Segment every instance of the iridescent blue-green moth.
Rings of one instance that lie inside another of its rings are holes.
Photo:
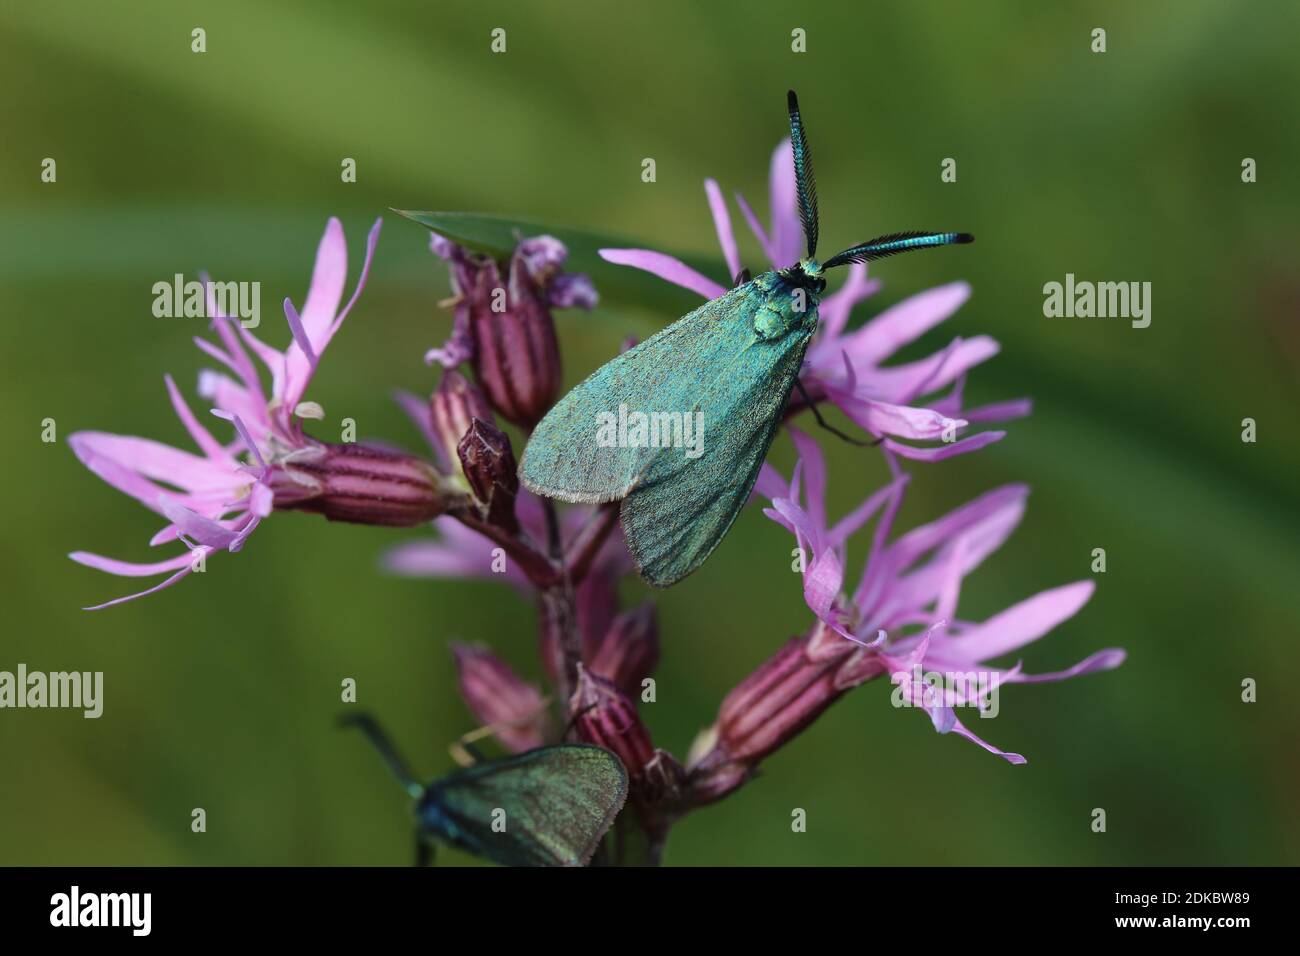
[[[519,470],[523,484],[537,494],[570,502],[599,503],[621,499],[620,513],[628,545],[643,577],[654,586],[671,586],[701,565],[725,536],[751,491],[799,375],[806,350],[818,324],[818,303],[826,287],[825,271],[854,262],[866,262],[917,249],[972,242],[968,233],[911,231],[886,235],[844,250],[821,264],[815,259],[819,221],[811,156],[795,93],[789,91],[788,102],[798,201],[808,256],[790,268],[736,277],[736,286],[604,365],[559,401],[533,431]]]
[[[416,865],[430,864],[436,840],[507,866],[584,866],[625,803],[628,785],[627,773],[618,757],[601,747],[584,744],[565,744],[540,748],[501,759],[481,762],[422,786],[377,723],[367,714],[344,717],[343,724],[361,729],[414,800]]]

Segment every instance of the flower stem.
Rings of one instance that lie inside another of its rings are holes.
[[[556,668],[556,678],[559,691],[561,714],[567,724],[570,699],[581,660],[581,642],[578,634],[572,582],[565,561],[559,522],[554,504],[550,499],[542,498],[551,558],[560,571],[559,578],[542,592],[542,607],[546,619],[544,623],[555,636],[561,659]]]

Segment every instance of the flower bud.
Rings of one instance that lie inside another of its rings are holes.
[[[273,507],[283,510],[298,510],[319,513],[331,520],[374,525],[405,527],[427,523],[445,511],[456,495],[429,463],[399,452],[354,443],[342,444],[313,444],[296,450],[273,464],[267,479],[273,491]]]
[[[743,784],[755,772],[759,762],[799,734],[850,688],[885,672],[876,652],[846,640],[820,621],[809,634],[792,638],[785,646],[729,693],[720,707],[718,719],[698,754],[693,754],[689,775],[689,799],[696,805],[715,801]]]
[[[561,272],[568,251],[557,239],[545,236],[522,240],[512,254],[504,280],[498,262],[437,237],[430,248],[451,264],[456,293],[456,315],[452,337],[445,346],[431,351],[426,358],[450,366],[471,357],[478,381],[494,408],[509,421],[528,429],[535,425],[555,401],[561,383],[559,350],[550,309],[576,306],[591,308],[596,302],[595,290],[586,276]]]
[[[475,371],[492,403],[507,420],[529,429],[538,422],[558,396],[561,372],[558,345],[553,318],[520,257],[516,255],[510,265],[508,284],[504,289],[495,263],[490,263],[478,273],[470,301],[469,328],[473,343]]]
[[[655,754],[648,731],[640,720],[632,701],[610,682],[579,665],[577,683],[570,701],[570,711],[577,736],[584,741],[604,747],[619,757],[627,770],[630,783],[634,786],[638,785],[648,764]]]
[[[628,696],[633,697],[639,692],[642,681],[653,673],[659,658],[659,642],[656,609],[653,602],[648,602],[616,616],[596,649],[590,656],[587,663],[593,673],[609,680]]]
[[[454,369],[446,369],[438,386],[430,398],[430,416],[433,434],[439,451],[443,456],[449,471],[460,472],[458,448],[462,438],[470,428],[472,421],[476,418],[490,424],[494,422],[491,407],[483,393],[463,375]]]
[[[465,477],[478,500],[485,506],[488,521],[512,533],[518,531],[519,526],[515,513],[515,501],[519,486],[516,463],[508,436],[490,423],[475,417],[459,443],[458,454]]]
[[[483,646],[453,643],[452,648],[458,673],[458,681],[460,692],[472,714],[483,724],[496,726],[495,734],[505,747],[514,752],[522,752],[542,745],[545,716],[542,697],[537,688],[522,681],[507,664]]]

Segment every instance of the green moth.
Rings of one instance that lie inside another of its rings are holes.
[[[504,866],[583,866],[588,862],[626,800],[628,781],[622,762],[608,750],[587,744],[565,744],[540,748],[498,760],[484,761],[435,780],[426,786],[420,784],[374,719],[365,714],[345,718],[343,724],[361,729],[415,801],[417,866],[432,862],[434,841],[440,841]]]
[[[854,262],[867,262],[908,251],[973,241],[966,233],[907,232],[890,234],[844,250],[822,264],[815,259],[819,222],[811,157],[795,93],[789,91],[788,102],[798,201],[808,256],[790,268],[736,277],[736,286],[604,365],[557,403],[534,430],[519,469],[523,484],[537,494],[570,502],[599,503],[621,499],[620,514],[628,546],[644,579],[656,587],[671,586],[700,566],[725,536],[751,491],[779,424],[818,323],[818,303],[826,288],[825,271]]]

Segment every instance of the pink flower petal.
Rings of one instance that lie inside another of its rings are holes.
[[[741,271],[741,265],[737,244],[724,198],[717,182],[711,178],[705,180],[705,188],[717,235],[728,269],[729,277],[734,281]]]
[[[97,605],[82,608],[89,611],[99,610],[118,605],[154,594],[172,586],[193,572],[193,565],[189,562],[193,559],[187,558],[187,565],[182,568],[164,581],[145,590]]]
[[[310,285],[302,312],[302,324],[310,342],[317,343],[322,339],[333,322],[341,302],[347,273],[347,250],[343,227],[338,217],[330,217],[318,247]]]
[[[717,298],[726,292],[725,288],[673,257],[648,249],[599,249],[600,256],[609,262],[641,269],[672,283],[697,293],[707,299]]]
[[[850,267],[846,281],[836,292],[824,298],[817,309],[821,323],[817,339],[811,347],[808,362],[815,363],[821,353],[838,355],[842,348],[840,337],[854,307],[878,291],[882,284],[879,280],[867,279],[867,264],[854,262]]]
[[[844,340],[841,347],[849,352],[855,366],[876,365],[951,316],[971,296],[970,286],[964,282],[954,282],[918,293],[887,309]]]
[[[1110,648],[1096,652],[1077,664],[1065,670],[1034,675],[1018,674],[1007,679],[1010,683],[1034,683],[1055,682],[1102,671],[1113,669],[1121,665],[1127,657],[1127,652],[1120,648]]]
[[[995,423],[1028,416],[1032,411],[1032,400],[1025,398],[986,405],[962,412],[962,417],[971,423]]]
[[[778,269],[792,266],[800,260],[804,247],[801,221],[798,214],[796,177],[793,162],[793,154],[790,138],[785,138],[775,149],[771,159],[769,177],[769,194],[773,266]]]
[[[774,467],[765,462],[762,466],[754,487],[754,492],[770,500],[779,497],[789,497],[789,488],[785,481]]]
[[[260,403],[250,392],[233,379],[221,373],[204,369],[199,375],[197,391],[201,397],[213,403],[216,409],[239,417],[246,424],[254,438],[260,445],[265,446],[269,438],[270,424],[265,405]]]
[[[737,205],[740,209],[748,225],[760,244],[770,265],[774,260],[774,249],[765,231],[752,208],[743,195],[738,192],[734,194]]]
[[[78,551],[69,554],[69,558],[85,566],[117,576],[138,577],[152,576],[176,570],[190,565],[194,558],[192,553],[184,553],[163,561],[150,563],[137,563],[118,560],[88,552]]]
[[[428,402],[411,393],[401,390],[396,390],[392,393],[394,399],[416,426],[437,457],[444,471],[449,469],[451,465],[445,451],[435,435],[431,410]]]
[[[910,476],[902,475],[870,496],[861,504],[842,518],[829,532],[828,540],[833,547],[840,547],[872,517],[880,507],[892,498],[901,496],[903,488]]]
[[[176,525],[182,534],[212,549],[226,549],[238,538],[237,534],[216,521],[201,515],[171,500],[163,499],[162,509],[166,517]]]
[[[787,429],[797,450],[802,473],[806,487],[806,508],[817,528],[822,529],[826,528],[826,517],[825,498],[827,483],[827,474],[823,452],[818,442],[809,435],[796,427],[791,426]]]
[[[876,368],[862,373],[880,396],[902,404],[910,403],[919,397],[938,390],[955,381],[972,368],[997,354],[1000,349],[997,340],[981,335],[966,339],[957,339],[942,351],[915,362],[887,368]]]
[[[1094,582],[1086,580],[1042,592],[1011,607],[957,637],[947,638],[941,642],[942,653],[946,656],[977,663],[1006,654],[1036,640],[1076,614],[1091,597],[1095,589]]]
[[[985,741],[970,731],[961,721],[956,720],[950,731],[971,741],[991,753],[1002,758],[1013,765],[1022,765],[1027,763],[1026,758],[1017,753],[1004,751]]]
[[[837,388],[827,385],[826,392],[831,401],[857,424],[874,435],[890,435],[917,440],[939,440],[946,431],[953,435],[967,424],[966,420],[949,418],[931,409],[892,404],[842,392]]]
[[[223,446],[213,438],[209,431],[199,423],[169,374],[164,376],[166,386],[175,412],[193,439],[209,458],[228,463],[228,457]]]
[[[979,450],[1002,439],[1006,433],[1002,431],[983,432],[955,442],[927,448],[918,448],[902,444],[886,438],[882,444],[886,448],[904,458],[912,460],[931,462],[939,461],[962,454]]]

